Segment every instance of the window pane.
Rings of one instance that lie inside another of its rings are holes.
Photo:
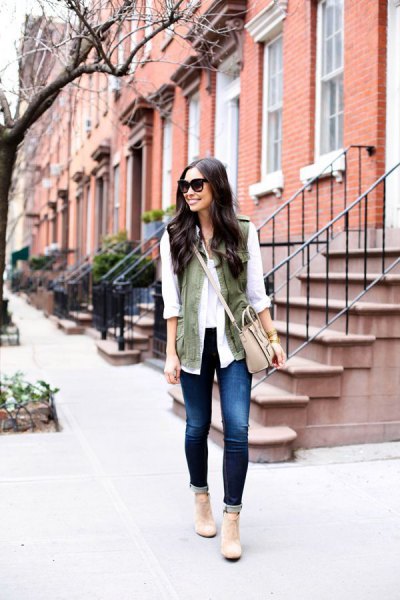
[[[273,172],[281,168],[281,128],[283,87],[282,54],[282,37],[279,37],[266,48],[267,54],[267,65],[268,73],[264,74],[268,88],[268,96],[266,109],[267,119],[266,128],[267,132],[266,149],[266,163],[264,168],[267,173]]]

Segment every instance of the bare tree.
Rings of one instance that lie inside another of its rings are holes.
[[[27,17],[20,49],[19,63],[20,69],[18,101],[13,115],[9,94],[0,83],[0,304],[3,296],[3,274],[5,266],[6,233],[9,197],[13,169],[18,148],[29,130],[49,109],[66,86],[79,79],[83,74],[100,73],[119,78],[129,74],[132,79],[133,64],[149,59],[145,51],[149,41],[168,29],[174,28],[174,36],[180,38],[190,52],[190,47],[185,37],[189,30],[196,31],[196,36],[202,29],[210,31],[211,22],[196,14],[201,2],[178,0],[153,1],[149,12],[149,3],[144,0],[37,0],[43,11],[42,18]],[[129,33],[121,33],[128,30],[136,33],[129,55],[120,64],[117,47]],[[205,67],[203,50],[200,66]],[[123,23],[131,21],[130,27],[124,27]],[[48,16],[48,8],[52,8],[52,17]]]

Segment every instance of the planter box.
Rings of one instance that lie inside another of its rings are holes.
[[[154,238],[160,239],[164,231],[165,225],[162,221],[152,221],[154,222],[146,223],[144,225],[144,237],[146,240]],[[159,231],[157,235],[156,234],[157,230],[160,229],[163,224],[164,224],[164,228],[163,228]]]

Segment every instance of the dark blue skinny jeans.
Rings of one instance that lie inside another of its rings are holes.
[[[186,411],[185,451],[190,475],[190,487],[196,492],[208,492],[208,448],[207,443],[211,420],[213,379],[216,370],[219,385],[224,436],[223,471],[225,511],[230,512],[240,512],[242,505],[242,497],[248,466],[248,429],[251,385],[252,377],[247,368],[245,360],[234,361],[225,368],[221,368],[218,354],[216,329],[206,329],[200,375],[193,375],[181,370],[181,381]]]

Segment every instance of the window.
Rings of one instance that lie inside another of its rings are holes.
[[[189,98],[188,109],[189,114],[188,123],[188,164],[199,157],[200,128],[200,106],[199,95],[195,94]]]
[[[86,254],[89,255],[91,251],[91,239],[92,215],[91,196],[90,183],[86,189]]]
[[[317,131],[317,148],[320,154],[326,154],[332,151],[339,149],[343,146],[343,0],[325,0],[319,4],[319,19],[318,68],[319,75],[318,90],[320,97],[319,103],[317,98],[317,107],[319,105],[319,131]]]
[[[240,72],[236,55],[233,55],[220,67],[217,73],[216,98],[215,137],[215,156],[221,160],[226,166],[230,183],[234,192],[236,192],[237,186],[238,153],[239,131],[239,118]]]
[[[119,227],[119,209],[120,205],[119,200],[119,165],[114,166],[114,202],[113,229],[114,233],[118,233]]]
[[[173,202],[171,197],[172,191],[172,183],[171,179],[172,173],[172,124],[170,118],[164,119],[163,134],[163,161],[162,184],[162,207],[164,210],[170,206]]]
[[[153,30],[153,17],[152,4],[152,0],[145,0],[145,14],[144,18],[145,22],[145,26],[144,33],[145,37],[149,36]],[[148,58],[151,52],[152,40],[150,40],[145,44],[144,51],[145,58]]]
[[[263,174],[271,173],[281,169],[282,122],[283,71],[282,62],[282,37],[280,36],[269,44],[265,45],[264,54],[264,124],[263,147],[262,170]]]

